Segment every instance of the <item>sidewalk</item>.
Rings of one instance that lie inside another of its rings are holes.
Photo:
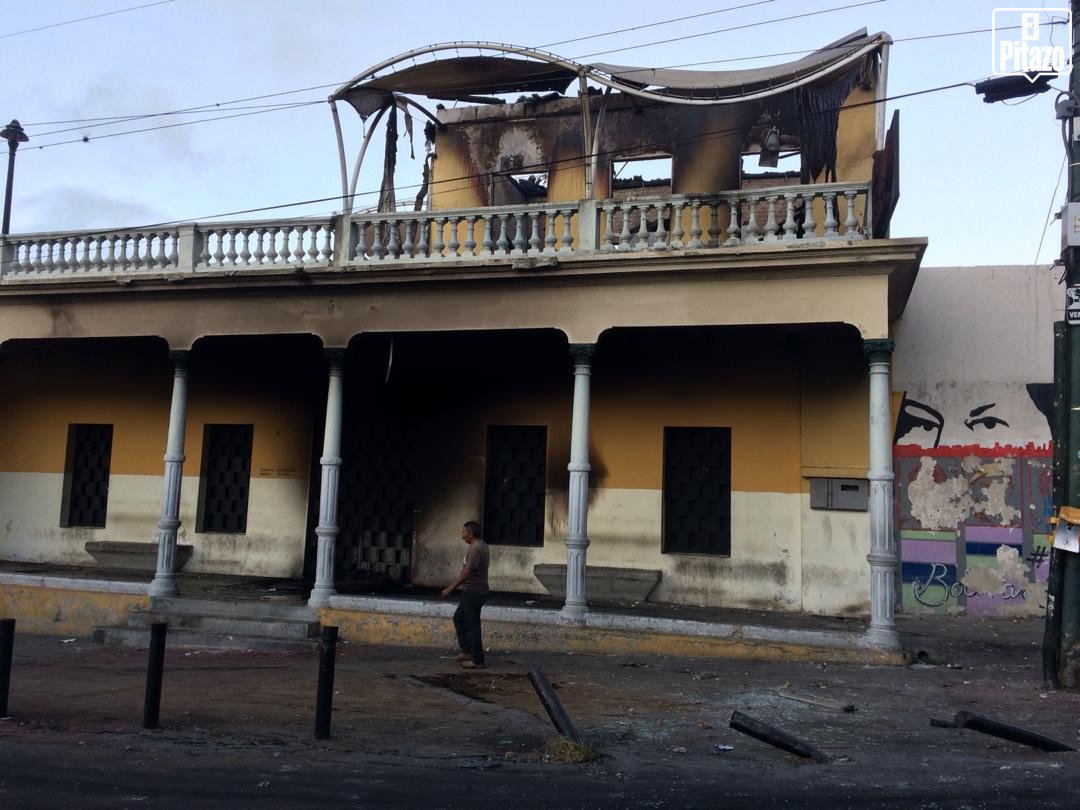
[[[492,642],[517,651],[563,651],[727,657],[749,659],[902,663],[898,653],[874,648],[865,639],[866,620],[812,616],[804,614],[639,603],[593,607],[583,620],[571,621],[560,614],[561,603],[539,595],[495,593],[485,609],[485,624]],[[132,611],[147,611],[151,604],[145,593],[148,575],[82,567],[0,563],[0,608],[19,618],[28,632],[86,635],[96,626],[121,626]],[[323,625],[339,626],[343,638],[367,643],[427,647],[439,644],[454,603],[439,599],[433,590],[417,588],[379,592],[347,580],[338,583],[339,593],[318,615]],[[177,581],[183,598],[228,601],[253,600],[281,604],[302,602],[307,593],[304,581],[180,573]]]

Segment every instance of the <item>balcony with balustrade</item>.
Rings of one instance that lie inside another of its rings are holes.
[[[415,273],[424,269],[551,270],[570,263],[641,262],[665,256],[707,257],[886,240],[896,195],[895,121],[886,138],[880,94],[887,35],[858,33],[786,66],[721,73],[583,65],[529,49],[483,43],[433,46],[396,57],[359,74],[330,96],[341,154],[341,212],[332,216],[23,234],[0,237],[0,290],[63,283],[193,278],[248,285],[256,276]],[[428,118],[430,191],[419,210],[398,210],[386,181],[376,211],[354,211],[358,176],[372,134],[382,118],[395,135],[397,115],[412,110]],[[666,183],[634,195],[618,194],[613,178],[615,163],[659,154],[669,157],[673,169]],[[337,103],[351,105],[369,126],[349,179]],[[801,161],[801,172],[778,172],[755,181],[742,169],[746,156],[758,155],[763,166],[775,166],[781,153]],[[541,172],[548,184],[541,197],[514,194],[513,176]],[[474,105],[433,113],[414,99],[419,94]],[[833,116],[805,113],[811,102],[819,109],[831,98],[843,102]],[[525,90],[551,90],[548,96],[521,97],[514,103],[494,96]],[[451,46],[457,52],[470,47],[480,55],[439,60]],[[578,98],[562,95],[576,78]]]
[[[869,183],[838,183],[689,195],[669,195],[622,200],[611,199],[557,204],[534,204],[417,212],[365,213],[321,218],[186,224],[164,227],[12,235],[1,240],[0,283],[5,285],[133,279],[143,277],[188,275],[237,277],[282,270],[367,272],[421,266],[501,265],[524,270],[585,256],[614,258],[680,251],[715,251],[857,241],[869,238],[872,228]]]

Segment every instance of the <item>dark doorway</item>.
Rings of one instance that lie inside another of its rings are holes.
[[[730,555],[730,464],[731,428],[695,427],[666,427],[664,434],[663,527],[663,553],[681,553]]]
[[[484,536],[489,543],[526,546],[543,546],[546,475],[547,427],[541,426],[492,425],[487,428],[487,456],[484,507]]]

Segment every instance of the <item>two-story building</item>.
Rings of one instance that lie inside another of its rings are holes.
[[[492,548],[492,584],[497,590],[544,592],[536,573],[565,577],[565,615],[580,616],[588,609],[587,572],[629,568],[655,578],[651,601],[869,617],[873,642],[895,648],[897,550],[893,530],[890,394],[891,326],[905,306],[927,241],[890,236],[889,219],[898,194],[896,126],[885,127],[888,35],[859,32],[795,62],[731,73],[580,64],[539,51],[490,43],[461,43],[417,49],[364,71],[329,97],[340,146],[342,213],[329,217],[13,235],[3,239],[0,281],[0,559],[89,565],[95,542],[158,542],[157,567],[150,594],[174,594],[178,547],[191,553],[185,571],[312,578],[311,605],[327,604],[338,576],[364,574],[423,585],[444,583],[460,563],[460,524],[479,517]],[[387,132],[379,210],[359,212],[353,204],[369,138],[349,152],[338,119],[350,109]],[[394,193],[399,120],[424,122],[429,147],[423,189]]]

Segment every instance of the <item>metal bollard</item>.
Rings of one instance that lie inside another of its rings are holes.
[[[144,699],[143,728],[152,729],[158,727],[159,723],[164,659],[166,644],[167,623],[152,623],[146,686]]]
[[[336,648],[338,633],[338,627],[323,627],[322,632],[320,650],[320,661],[318,679],[315,724],[314,735],[316,739],[328,739],[330,735],[334,679]]]
[[[13,653],[15,619],[0,619],[0,717],[6,717],[8,710],[8,701]]]

